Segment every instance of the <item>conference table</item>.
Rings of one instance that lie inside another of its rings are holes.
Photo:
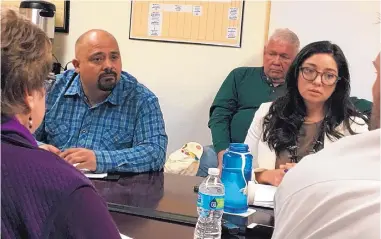
[[[197,194],[194,190],[194,186],[199,185],[204,178],[198,177],[177,175],[160,172],[152,172],[154,173],[134,174],[128,174],[118,175],[117,179],[113,180],[107,180],[93,179],[92,182],[102,197],[106,200],[110,212],[118,228],[121,233],[133,238],[183,238],[181,239],[193,238],[194,230],[198,215],[196,210]],[[222,238],[271,238],[273,223],[274,225],[273,210],[264,208],[253,207],[256,211],[255,213],[246,218],[238,216],[224,214],[224,219],[240,227],[240,234],[233,235],[224,230]],[[257,226],[249,230],[246,226],[253,223],[260,224],[264,226]]]

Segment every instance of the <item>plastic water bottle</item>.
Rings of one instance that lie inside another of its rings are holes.
[[[209,168],[208,172],[209,176],[203,181],[199,187],[199,191],[197,203],[197,208],[199,216],[196,226],[194,234],[194,239],[214,239],[221,238],[221,221],[223,214],[224,202],[225,190],[223,185],[219,177],[219,169],[215,168]]]
[[[226,193],[224,207],[224,212],[235,213],[245,213],[248,209],[248,199],[247,195],[248,187],[248,183],[251,179],[252,171],[252,165],[253,157],[248,150],[248,145],[240,143],[232,143],[224,154],[223,157],[223,162],[221,178],[223,184],[224,184]]]

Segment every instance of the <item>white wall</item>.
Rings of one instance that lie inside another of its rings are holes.
[[[168,153],[191,141],[195,141],[205,145],[211,143],[210,131],[207,125],[209,117],[209,108],[218,89],[227,75],[233,68],[245,65],[258,66],[262,64],[262,54],[264,42],[264,35],[268,28],[266,24],[266,1],[246,1],[243,28],[242,48],[238,49],[234,48],[168,43],[129,40],[130,1],[114,1],[95,2],[85,1],[71,1],[70,34],[56,34],[54,42],[56,56],[63,65],[74,57],[74,45],[77,38],[86,31],[93,28],[99,28],[104,29],[115,35],[121,49],[123,64],[123,69],[135,76],[142,83],[151,89],[159,98],[166,124],[166,130],[169,137]]]
[[[372,100],[371,87],[375,79],[374,69],[372,63],[380,49],[380,24],[374,24],[378,22],[378,14],[380,11],[380,1],[281,1],[277,1],[273,1],[271,6],[270,25],[269,30],[270,32],[279,27],[287,27],[297,33],[303,46],[314,41],[325,40],[329,40],[337,44],[341,47],[349,62],[351,75],[351,95],[367,99]]]

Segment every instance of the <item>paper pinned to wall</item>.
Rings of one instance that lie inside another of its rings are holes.
[[[188,5],[172,4],[162,4],[162,10],[168,12],[179,12],[183,13],[192,12],[192,5]]]
[[[228,20],[237,20],[238,18],[238,8],[234,7],[230,8],[229,7],[228,14]]]
[[[150,5],[150,12],[157,12],[161,10],[161,5],[159,4],[153,3],[151,4]]]
[[[151,12],[149,16],[148,23],[148,35],[151,36],[160,36],[161,34],[162,19],[162,15],[161,12]]]
[[[202,7],[200,6],[193,6],[193,16],[202,16]]]
[[[227,30],[227,36],[225,36],[229,39],[235,39],[237,36],[237,28],[233,27],[228,27]]]

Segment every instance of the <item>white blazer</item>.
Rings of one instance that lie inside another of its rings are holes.
[[[270,102],[261,104],[259,108],[255,114],[254,118],[249,129],[244,143],[248,145],[252,155],[253,155],[253,168],[254,172],[260,172],[266,170],[270,170],[275,169],[276,156],[275,151],[273,151],[269,148],[268,144],[263,141],[263,121],[268,112],[272,102]],[[368,131],[368,126],[363,119],[357,117],[353,119],[356,123],[352,122],[351,127],[352,130],[357,133],[360,133]],[[351,135],[350,134],[343,124],[340,124],[336,129],[345,136]],[[325,146],[329,144],[333,143],[325,134],[324,143]]]

